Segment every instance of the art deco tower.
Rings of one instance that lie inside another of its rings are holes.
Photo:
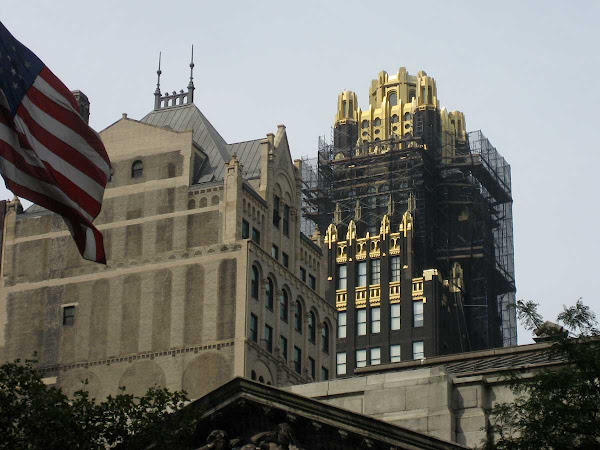
[[[338,97],[332,145],[321,141],[315,170],[317,182],[306,182],[305,213],[325,235],[329,251],[328,297],[338,308],[338,375],[347,375],[365,365],[516,344],[514,305],[514,280],[510,167],[480,131],[467,134],[464,114],[441,108],[435,80],[421,70],[415,77],[401,67],[394,76],[382,71],[369,88],[369,108],[361,110],[355,92],[343,91]]]

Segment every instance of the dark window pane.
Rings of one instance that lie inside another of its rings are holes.
[[[242,221],[242,239],[248,239],[250,236],[250,227],[248,222],[244,219]]]
[[[75,306],[67,306],[63,308],[63,325],[68,326],[74,325],[75,311]]]
[[[257,332],[258,326],[258,319],[256,315],[252,314],[251,313],[250,322],[250,337],[252,341],[257,342],[258,340],[258,336]]]
[[[294,347],[294,365],[295,371],[299,374],[301,374],[302,367],[301,360],[301,349],[295,346]]]
[[[272,353],[273,347],[273,329],[269,325],[265,325],[265,342],[267,351],[268,351]]]
[[[256,266],[252,265],[251,280],[251,296],[256,299],[258,299],[259,289],[259,272]]]

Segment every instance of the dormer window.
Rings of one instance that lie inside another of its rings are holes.
[[[137,160],[132,164],[131,171],[131,178],[141,178],[143,175],[143,165],[142,161],[138,160]]]

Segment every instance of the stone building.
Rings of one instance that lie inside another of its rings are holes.
[[[286,449],[303,450],[349,450],[362,449],[385,450],[405,450],[425,449],[452,450],[467,449],[464,446],[361,414],[284,390],[264,385],[241,378],[236,378],[187,406],[187,413],[196,416],[195,433],[190,438],[190,447],[200,450],[219,449],[225,450],[234,449],[252,450],[259,449],[282,450]],[[164,427],[172,429],[177,426],[177,419],[164,423]]]
[[[153,385],[186,390],[192,399],[199,397],[238,375],[276,386],[328,379],[333,367],[335,308],[324,300],[322,242],[317,234],[310,239],[300,233],[300,163],[292,162],[285,126],[279,125],[276,132],[264,138],[228,144],[193,103],[194,86],[191,78],[188,91],[163,95],[157,85],[154,109],[139,121],[124,116],[100,133],[114,167],[100,215],[95,222],[104,235],[107,266],[82,261],[61,217],[34,205],[23,212],[18,199],[2,204],[2,267],[0,293],[0,361],[36,357],[45,376],[69,393],[83,387],[81,380],[88,379],[87,388],[95,398],[113,394],[123,385],[129,393],[140,394]]]
[[[516,344],[515,288],[510,166],[480,131],[467,133],[464,114],[441,107],[435,80],[422,71],[413,76],[401,67],[395,75],[382,71],[370,85],[367,109],[361,110],[355,92],[343,91],[338,97],[332,144],[320,139],[318,155],[310,169],[303,170],[303,180],[308,187],[303,200],[305,214],[325,236],[328,271],[327,297],[338,308],[337,376],[350,376],[360,367]]]
[[[515,395],[509,385],[509,374],[527,378],[537,371],[563,366],[567,363],[565,358],[549,351],[553,342],[544,342],[534,344],[471,352],[454,355],[433,357],[425,360],[401,362],[358,368],[354,377],[287,387],[283,389],[317,400],[402,427],[472,448],[479,448],[488,436],[487,426],[489,422],[491,409],[498,403],[515,401]]]

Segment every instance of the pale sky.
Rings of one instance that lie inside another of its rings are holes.
[[[382,2],[356,1],[237,2],[173,1],[30,1],[3,3],[0,19],[18,40],[33,50],[70,89],[81,89],[91,100],[90,124],[99,132],[125,114],[138,120],[152,109],[158,54],[162,50],[162,91],[185,89],[188,84],[190,47],[195,46],[195,103],[228,142],[260,138],[285,123],[294,157],[316,155],[318,135],[330,135],[339,91],[346,89],[355,91],[364,110],[368,104],[368,86],[382,69],[394,74],[403,65],[412,75],[423,69],[436,79],[441,105],[465,112],[468,131],[481,129],[512,167],[517,298],[537,301],[545,318],[553,320],[564,304],[573,304],[579,296],[600,315],[599,283],[595,265],[599,249],[598,227],[600,215],[596,184],[600,176],[600,139],[596,134],[600,100],[599,1],[474,1]],[[519,329],[519,343],[531,343],[530,332]],[[12,194],[2,187],[0,198],[12,198]]]

